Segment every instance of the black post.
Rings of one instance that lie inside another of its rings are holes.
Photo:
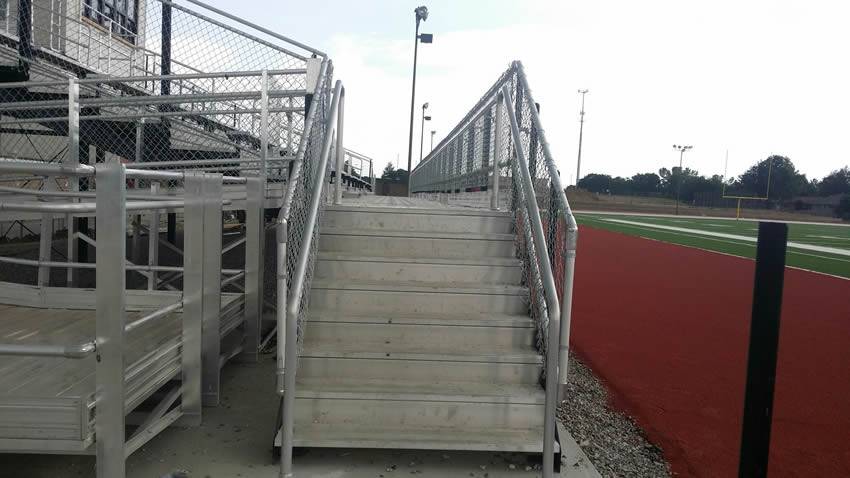
[[[780,318],[784,279],[785,260],[787,241],[787,225],[783,223],[761,222],[759,228],[747,373],[739,469],[739,478],[762,478],[767,476],[768,461],[780,324]]]
[[[161,29],[161,73],[166,76],[171,74],[172,27],[172,7],[170,3],[165,2],[162,4]],[[166,240],[172,244],[176,244],[176,213],[167,213],[167,225]],[[171,89],[171,80],[167,79],[161,79],[161,95],[165,96],[170,95]],[[161,111],[166,111],[169,107],[164,104],[159,106]],[[170,152],[170,140],[167,138],[169,145],[166,149]],[[168,131],[167,126],[162,131]],[[164,125],[168,124],[164,121],[162,121]]]
[[[416,20],[415,39],[413,70],[410,117],[409,140],[409,145],[407,169],[408,173],[407,188],[407,197],[411,197],[410,186],[410,175],[412,167],[412,152],[413,130],[414,122],[415,100],[416,79],[417,61],[419,37],[420,18],[417,16]]]
[[[32,46],[32,0],[19,0],[18,5],[17,32],[19,38],[18,49],[18,53],[22,60],[31,60],[33,55]],[[28,62],[24,61],[21,63],[28,66]]]

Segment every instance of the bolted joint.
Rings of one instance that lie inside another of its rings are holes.
[[[282,244],[286,244],[287,240],[288,230],[288,221],[285,219],[279,219],[277,223],[276,230],[276,239],[278,243]]]
[[[279,396],[283,396],[285,393],[285,373],[283,368],[278,368],[276,374],[277,378],[276,391]]]

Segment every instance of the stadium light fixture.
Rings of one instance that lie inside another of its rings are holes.
[[[418,49],[419,42],[426,43],[433,43],[433,35],[425,33],[419,34],[420,23],[427,20],[429,13],[427,6],[418,6],[414,11],[416,24],[415,31],[415,40],[413,66],[410,118],[408,161],[408,198],[411,194],[412,162],[412,149],[414,118],[416,78]],[[424,106],[423,108],[423,117],[424,115]]]
[[[684,179],[683,170],[683,154],[694,147],[691,145],[680,145],[674,144],[673,149],[680,152],[679,171],[680,176],[677,182],[676,206],[675,213],[677,216],[679,213],[679,207],[681,191],[681,186]]]
[[[425,102],[422,106],[422,119],[421,123],[420,146],[420,164],[423,158],[424,140],[424,126],[425,122],[431,120],[431,116],[425,115],[425,110],[429,107],[429,103]]]

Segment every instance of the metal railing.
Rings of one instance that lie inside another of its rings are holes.
[[[554,450],[557,402],[563,397],[567,381],[569,336],[575,257],[578,230],[542,129],[537,106],[532,97],[521,63],[515,61],[443,141],[413,170],[411,177],[411,191],[421,196],[440,196],[458,204],[510,211],[514,218],[517,255],[522,264],[523,283],[529,290],[529,311],[537,326],[537,345],[544,358],[544,375],[542,379],[546,389],[544,443],[544,476],[553,477],[553,464],[550,457]]]
[[[0,344],[0,355],[8,355],[83,359],[95,352],[99,355],[95,365],[97,401],[95,413],[97,476],[124,477],[125,457],[141,446],[160,429],[181,417],[188,423],[199,423],[202,399],[201,379],[208,369],[206,362],[214,357],[216,374],[219,368],[218,340],[218,320],[222,272],[233,276],[244,271],[222,270],[215,254],[220,249],[220,235],[214,233],[216,227],[220,228],[223,200],[220,192],[225,179],[240,180],[244,178],[225,178],[220,175],[192,172],[178,173],[186,183],[185,196],[177,201],[133,201],[126,198],[128,179],[137,173],[114,160],[92,167],[70,167],[0,160],[0,173],[30,165],[32,174],[94,175],[97,186],[95,203],[66,203],[54,204],[36,201],[12,204],[0,202],[6,210],[43,212],[45,221],[58,205],[77,206],[77,211],[96,215],[97,241],[82,235],[96,247],[96,260],[92,263],[67,262],[43,260],[33,261],[11,258],[15,263],[39,267],[38,285],[43,288],[49,287],[49,268],[96,269],[96,340],[77,344]],[[125,397],[126,335],[168,317],[181,310],[180,365],[182,381],[178,394],[169,399],[172,404],[178,395],[182,399],[178,408],[166,413],[167,405],[159,415],[149,417],[147,424],[125,440]],[[127,218],[129,213],[149,209],[176,209],[186,210],[185,240],[195,244],[186,255],[183,267],[151,265],[136,266],[127,260]],[[125,275],[127,270],[174,272],[183,272],[182,298],[176,302],[161,306],[130,322],[126,322]],[[174,172],[145,172],[145,177],[166,181],[174,181]],[[50,235],[42,234],[40,256],[51,252]],[[215,329],[215,345],[205,337],[211,327]]]
[[[319,241],[319,225],[327,193],[331,170],[330,157],[334,148],[334,121],[336,125],[335,148],[336,162],[340,171],[343,160],[344,87],[337,80],[327,114],[320,118],[312,110],[310,118],[310,145],[314,171],[304,168],[308,163],[300,158],[295,170],[300,175],[294,178],[287,193],[287,200],[280,211],[277,222],[277,379],[278,394],[282,397],[281,412],[281,476],[286,477],[292,476],[292,458],[296,375],[299,353],[302,346],[310,289]],[[296,211],[292,209],[296,195],[300,196],[303,206]],[[293,269],[289,272],[289,258],[292,251],[297,254]],[[341,194],[339,184],[337,180],[337,194]],[[295,212],[298,216],[298,221],[293,221]]]

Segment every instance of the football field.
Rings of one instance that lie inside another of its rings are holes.
[[[591,213],[576,213],[577,221],[581,225],[687,246],[749,258],[755,258],[758,221],[710,218]],[[817,223],[789,223],[789,241],[786,262],[789,266],[846,278],[850,278],[850,225]]]

